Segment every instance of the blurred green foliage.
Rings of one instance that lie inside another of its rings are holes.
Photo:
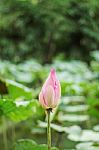
[[[38,145],[35,141],[27,139],[23,140],[24,139],[17,141],[17,142],[14,146],[14,150],[34,150],[32,149],[39,150],[48,150],[48,149],[47,145],[43,144],[42,145]],[[58,150],[58,149],[54,147],[52,148],[50,149],[52,150]]]
[[[15,128],[15,133],[11,136],[7,135],[8,139],[8,150],[12,148],[16,150],[29,150],[33,148],[36,150],[48,149],[46,145],[42,145],[41,143],[46,143],[46,115],[45,111],[41,106],[38,101],[38,96],[43,83],[48,75],[51,68],[55,68],[59,79],[61,84],[62,94],[60,103],[55,110],[51,114],[51,120],[54,123],[51,123],[52,133],[52,145],[57,147],[61,150],[71,149],[77,150],[81,150],[84,146],[84,150],[99,149],[99,62],[98,58],[99,52],[94,50],[91,55],[92,59],[90,67],[85,62],[78,60],[64,61],[57,58],[53,60],[53,63],[49,64],[41,65],[37,60],[31,59],[26,60],[20,63],[16,63],[16,64],[6,60],[0,61],[0,123],[0,133],[5,133],[5,131],[11,133],[10,129]],[[3,150],[4,138],[0,139],[0,145]],[[12,144],[16,141],[16,144]],[[57,148],[51,148],[54,150]],[[37,144],[34,142],[35,141],[39,144]],[[13,136],[16,135],[16,138]],[[34,141],[29,140],[33,139]],[[59,139],[62,138],[62,140]]]
[[[99,29],[99,0],[81,0],[83,1],[77,0],[36,0],[2,0],[0,3],[0,58],[2,58],[19,61],[27,58],[34,57],[38,58],[42,61],[47,62],[51,61],[52,57],[61,52],[65,53],[67,57],[76,57],[76,58],[80,57],[85,60],[88,60],[89,52],[92,50],[97,50],[99,45],[99,35],[98,37]]]

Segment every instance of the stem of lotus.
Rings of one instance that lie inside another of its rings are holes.
[[[3,129],[3,140],[4,146],[4,150],[8,150],[8,145],[7,137],[7,133],[6,129],[7,131],[6,123],[6,119],[4,115],[2,117]],[[1,99],[3,99],[3,95],[1,93]]]
[[[48,150],[51,150],[51,134],[50,121],[50,114],[52,110],[53,109],[47,109],[47,114],[48,118],[47,123],[47,140],[48,146]]]
[[[6,129],[7,131],[6,126],[6,121],[5,116],[2,116],[3,129],[3,138],[4,146],[4,150],[8,150],[7,137],[7,133]]]

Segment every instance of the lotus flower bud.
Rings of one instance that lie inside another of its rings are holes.
[[[59,101],[61,96],[61,88],[59,80],[57,78],[56,73],[54,69],[51,69],[51,71],[48,77],[43,86],[39,95],[39,101],[43,108],[47,109],[51,108],[51,109],[55,108]]]

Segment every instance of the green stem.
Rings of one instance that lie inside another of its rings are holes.
[[[48,120],[47,125],[47,138],[48,146],[48,150],[51,150],[51,134],[50,121],[50,117],[51,109],[47,109]]]
[[[8,144],[7,137],[7,133],[6,120],[5,116],[3,114],[2,118],[3,128],[3,140],[4,146],[4,150],[8,150]],[[1,93],[1,99],[3,99],[3,95]]]
[[[12,124],[12,141],[14,145],[16,135],[15,130],[15,126],[16,125]]]
[[[3,138],[4,146],[4,150],[7,150],[8,149],[7,138],[6,125],[6,123],[5,116],[2,116],[3,128]]]

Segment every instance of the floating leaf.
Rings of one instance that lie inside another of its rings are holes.
[[[85,121],[89,119],[89,116],[87,115],[81,115],[71,114],[67,114],[59,113],[58,118],[59,121],[63,121],[76,122],[80,122]]]
[[[73,141],[90,141],[99,142],[99,132],[97,132],[90,130],[82,130],[82,132],[80,134],[76,133],[72,133],[68,135],[68,138]]]
[[[76,133],[81,134],[82,131],[80,127],[75,125],[74,126],[66,127],[61,126],[56,124],[51,123],[51,128],[58,132],[62,132],[69,133],[69,134],[73,133],[76,134],[74,133],[78,134]],[[39,127],[43,128],[47,128],[47,123],[46,122],[38,121],[38,123]]]
[[[26,120],[27,118],[33,116],[33,115],[35,116],[36,114],[36,117],[44,114],[42,113],[44,112],[42,108],[40,106],[37,100],[26,101],[22,101],[18,102],[8,99],[1,99],[0,101],[0,105],[1,115],[5,115],[5,116],[10,118],[12,120],[16,122],[23,121],[21,120]]]
[[[28,139],[23,140],[25,139],[20,139],[22,140],[18,140],[14,146],[14,150],[33,150],[33,146],[37,145],[36,144],[36,142],[32,140]]]
[[[58,132],[64,132],[64,127],[51,123],[51,128]],[[40,127],[47,128],[47,123],[46,122],[38,121],[38,124]],[[67,130],[69,129],[67,128],[66,128]]]
[[[63,104],[67,104],[73,102],[84,102],[85,98],[84,96],[65,96],[63,97],[62,98],[62,102]]]
[[[14,146],[14,150],[48,150],[48,146],[44,144],[38,145],[35,141],[27,139],[21,139],[23,140],[18,140]],[[50,149],[52,150],[58,150],[58,149],[54,147],[52,148]]]
[[[8,92],[11,98],[15,99],[21,97],[24,99],[32,99],[33,98],[33,94],[31,89],[28,88],[23,85],[11,80],[6,80],[6,84],[8,89]]]
[[[99,124],[98,124],[94,126],[93,129],[94,131],[98,131],[99,133]]]
[[[63,111],[72,112],[77,112],[80,111],[78,112],[85,111],[89,108],[88,107],[87,105],[81,105],[69,106],[69,105],[62,108]]]
[[[80,143],[76,145],[76,149],[79,150],[99,150],[99,146],[96,145],[96,147],[93,142],[87,142],[85,143]]]

